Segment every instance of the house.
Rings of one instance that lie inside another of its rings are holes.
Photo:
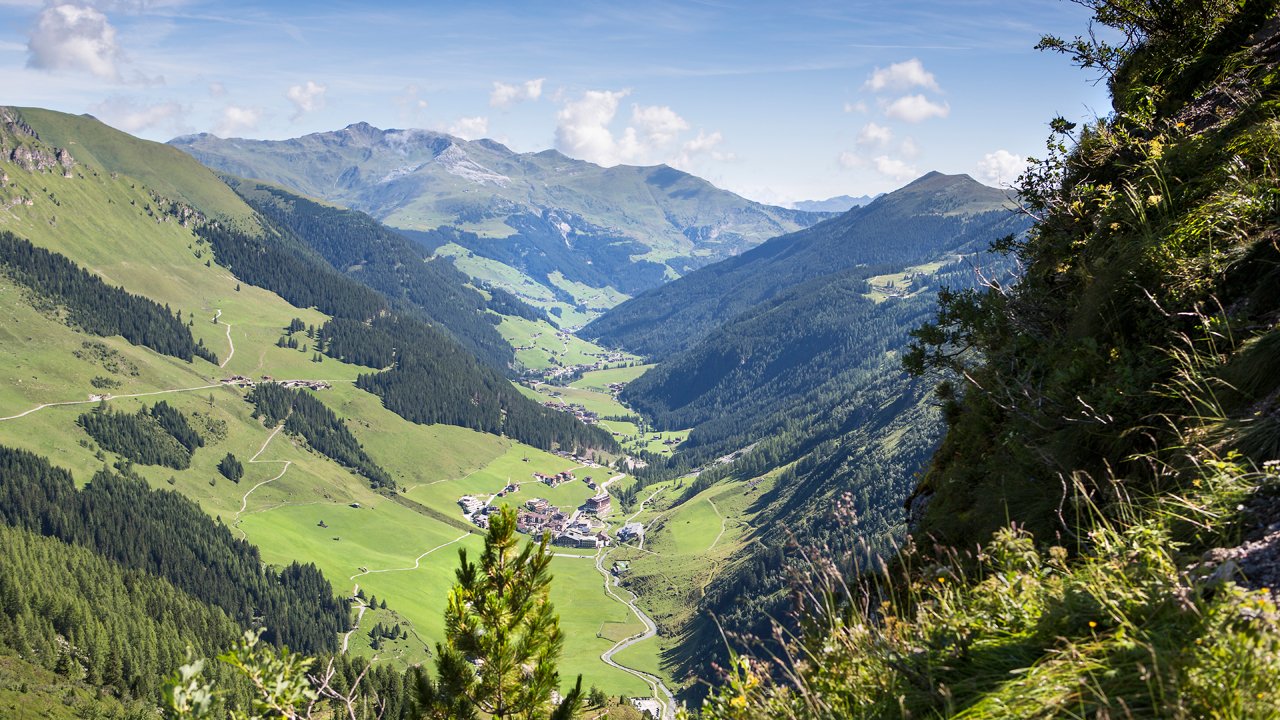
[[[553,542],[557,545],[577,548],[590,549],[599,548],[597,536],[570,531],[557,536]]]
[[[586,512],[601,515],[607,514],[611,509],[611,496],[606,492],[602,492],[588,499],[584,504],[583,508]]]
[[[645,532],[643,524],[636,522],[624,524],[617,532],[618,541],[625,541],[633,539],[643,539]]]
[[[543,513],[548,509],[549,503],[546,499],[540,498],[530,498],[525,504],[527,509],[536,513]]]

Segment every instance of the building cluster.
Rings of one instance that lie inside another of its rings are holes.
[[[555,545],[567,547],[592,549],[609,545],[610,541],[605,531],[594,529],[588,521],[576,512],[570,515],[551,505],[546,499],[534,498],[527,501],[517,514],[517,531],[531,535],[551,534]]]
[[[571,482],[575,479],[575,474],[568,470],[549,475],[539,472],[534,472],[533,477],[549,487],[554,488],[564,483]]]
[[[328,382],[319,380],[305,380],[301,379],[277,380],[267,374],[261,377],[260,383],[275,383],[287,388],[305,388],[317,391],[329,389],[333,386]],[[259,382],[242,375],[233,375],[221,380],[221,384],[244,388],[252,388]]]
[[[543,402],[543,406],[556,411],[569,413],[585,424],[591,425],[599,423],[599,417],[597,413],[586,409],[583,405],[575,403],[564,403],[560,401],[550,400]]]

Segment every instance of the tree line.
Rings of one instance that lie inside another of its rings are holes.
[[[167,307],[141,296],[107,284],[63,255],[35,246],[26,240],[6,231],[0,231],[0,264],[14,280],[66,310],[68,323],[88,333],[99,336],[120,335],[130,342],[188,362],[197,356],[217,365],[217,356],[193,337],[188,326]]]
[[[335,650],[338,634],[349,626],[349,608],[314,565],[293,563],[281,569],[266,568],[255,546],[235,538],[226,526],[205,514],[198,505],[177,492],[154,490],[123,466],[97,472],[82,489],[77,489],[72,474],[31,452],[0,446],[0,522],[89,549],[126,568],[157,576],[206,603],[219,607],[240,627],[269,626],[266,641],[312,652]]]
[[[255,406],[254,417],[261,417],[268,427],[275,427],[283,421],[285,432],[303,437],[312,448],[347,468],[354,470],[368,479],[374,489],[384,488],[393,491],[396,485],[390,474],[371,458],[339,417],[320,400],[304,390],[285,387],[277,383],[260,383],[245,398]]]

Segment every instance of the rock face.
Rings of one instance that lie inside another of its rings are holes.
[[[15,111],[7,107],[0,107],[0,153],[4,154],[10,162],[29,172],[61,171],[64,177],[71,178],[76,162],[70,152],[62,148],[50,148],[42,144],[38,135]],[[1,185],[9,182],[6,175]]]

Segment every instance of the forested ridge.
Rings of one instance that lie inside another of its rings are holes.
[[[488,364],[505,372],[514,357],[511,346],[496,332],[497,316],[487,311],[537,317],[542,314],[502,290],[486,289],[494,296],[490,301],[469,285],[470,280],[445,258],[432,258],[428,249],[360,212],[324,205],[271,186],[234,178],[225,179],[255,209],[290,231],[337,270],[386,296],[399,311],[421,313],[425,319],[439,323],[467,348]]]
[[[735,257],[700,269],[622,303],[582,329],[582,336],[657,359],[691,348],[724,323],[788,290],[817,278],[845,270],[865,278],[936,260],[942,252],[971,253],[985,250],[992,239],[1025,228],[1026,220],[1013,214],[1003,191],[981,185],[968,177],[931,173],[867,205],[800,231],[772,239]]]
[[[222,652],[240,634],[240,628],[219,608],[204,603],[166,581],[139,569],[126,569],[87,548],[74,546],[19,527],[0,527],[0,638],[26,659],[68,677],[78,677],[117,696],[157,702],[164,679],[185,660],[187,647],[206,657]]]
[[[148,347],[160,353],[188,361],[199,356],[217,365],[217,357],[193,338],[189,328],[167,308],[139,295],[106,284],[99,278],[60,254],[35,246],[26,240],[6,231],[0,231],[0,270],[55,306],[65,310],[67,323],[90,334],[101,336],[119,335],[134,344]]]
[[[86,548],[124,567],[160,577],[199,600],[218,607],[243,628],[261,624],[268,628],[267,641],[309,652],[335,650],[338,633],[347,628],[349,611],[346,603],[335,596],[333,588],[314,566],[295,563],[280,569],[265,568],[255,546],[233,537],[229,528],[206,515],[194,502],[175,492],[149,489],[145,481],[123,472],[100,470],[84,488],[78,490],[70,473],[29,452],[0,446],[0,522]]]

